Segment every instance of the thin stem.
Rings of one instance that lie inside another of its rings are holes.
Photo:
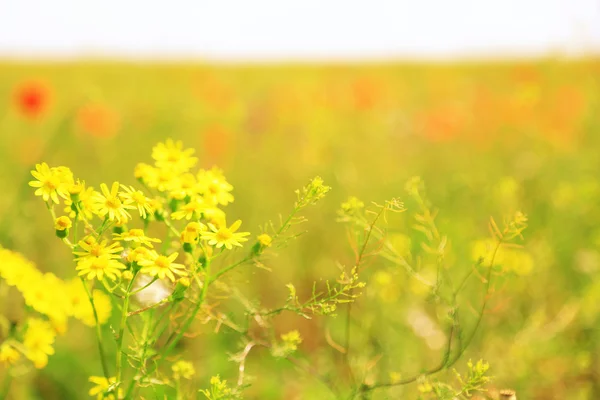
[[[209,257],[208,257],[204,271],[205,271],[205,278],[201,293],[197,303],[195,307],[187,319],[174,338],[167,346],[163,352],[160,361],[164,360],[170,353],[181,339],[192,323],[200,309],[206,297],[209,285],[209,282],[211,282],[210,271],[211,262]]]
[[[351,380],[355,385],[355,378],[351,367],[349,363],[350,344],[351,328],[350,330],[351,320],[351,311],[353,302],[349,302],[346,311],[345,335],[344,340],[344,346],[345,351],[343,355],[344,364],[347,368]],[[359,272],[360,265],[364,257],[366,249],[370,239],[376,223],[385,210],[384,206],[376,215],[368,227],[364,242],[357,256],[355,264],[356,272]],[[354,290],[352,287],[349,293],[349,297],[352,298]]]
[[[93,298],[92,294],[88,288],[83,278],[80,279],[85,290],[92,308],[95,322],[97,343],[103,371],[103,373],[106,379],[110,378],[109,372],[106,360],[105,351],[103,345],[101,328],[97,312]]]
[[[128,313],[129,301],[131,293],[130,292],[132,286],[135,279],[135,275],[134,277],[130,282],[127,288],[121,312],[122,313],[118,336],[117,339],[116,369],[116,382],[120,384],[122,376],[123,363],[122,358],[123,353],[122,348],[125,330]]]
[[[452,363],[454,363],[460,358],[475,336],[482,321],[483,317],[487,304],[489,296],[490,287],[491,287],[492,270],[497,253],[502,243],[502,240],[497,240],[490,262],[486,276],[486,287],[482,304],[475,326],[473,330],[461,348]]]
[[[3,380],[2,386],[0,388],[0,400],[2,400],[6,399],[9,393],[10,387],[12,381],[12,377],[10,369],[11,368],[7,369],[6,374]]]

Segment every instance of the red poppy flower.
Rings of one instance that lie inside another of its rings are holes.
[[[37,81],[27,81],[18,85],[14,92],[15,104],[19,112],[24,116],[31,119],[35,119],[41,117],[48,108],[49,105],[50,93],[48,86],[41,82]]]
[[[96,137],[107,138],[115,136],[119,131],[121,124],[121,120],[119,115],[114,109],[102,104],[95,104],[91,103],[83,106],[77,111],[76,121],[79,131],[91,136]]]

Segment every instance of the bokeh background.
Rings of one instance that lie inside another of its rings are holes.
[[[329,196],[308,214],[307,233],[269,263],[271,270],[247,269],[232,277],[249,296],[257,296],[265,306],[281,304],[288,294],[284,285],[290,281],[306,293],[315,280],[337,276],[336,262],[351,263],[352,255],[343,227],[336,223],[336,209],[350,194],[377,203],[395,196],[405,199],[404,182],[414,175],[423,177],[431,203],[439,210],[438,227],[449,236],[457,277],[469,268],[473,243],[488,236],[487,219],[523,210],[531,219],[524,244],[528,262],[520,264],[496,290],[481,331],[464,357],[490,361],[495,386],[516,389],[520,399],[600,399],[600,58],[600,5],[595,1],[313,2],[219,2],[208,6],[186,1],[165,3],[104,1],[87,3],[27,1],[3,2],[0,14],[0,244],[25,254],[42,269],[66,278],[74,275],[69,253],[54,237],[47,212],[28,187],[29,172],[37,162],[68,166],[91,185],[114,180],[132,183],[135,163],[150,161],[151,146],[170,137],[196,149],[202,167],[220,166],[234,187],[235,200],[227,214],[243,220],[246,228],[258,234],[260,225],[291,209],[296,189],[318,174],[333,188]],[[419,333],[409,319],[416,312],[426,313],[439,326],[422,286],[382,261],[368,271],[369,291],[356,305],[355,322],[372,332],[357,338],[356,347],[382,353],[382,373],[402,372],[409,375],[439,360],[437,341]],[[89,375],[99,375],[92,332],[74,321],[45,369],[18,382],[21,399],[86,399]],[[257,377],[248,398],[330,398],[328,391],[287,364],[259,351],[248,360],[248,373]],[[226,355],[237,350],[236,338],[225,331],[216,336],[208,326],[185,345],[199,370],[198,387],[205,387],[212,374],[234,377],[237,367]],[[278,320],[278,330],[298,328],[305,339],[300,352],[317,365],[334,354],[322,332],[339,333],[344,321],[283,317]],[[407,200],[408,211],[389,228],[402,252],[412,260],[420,259],[422,234],[412,229],[415,206]],[[415,398],[414,386],[375,394],[375,398]],[[482,282],[472,281],[467,291],[478,305]],[[14,302],[0,305],[9,314]]]

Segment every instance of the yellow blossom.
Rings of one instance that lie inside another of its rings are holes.
[[[26,350],[25,356],[32,361],[35,367],[39,369],[44,368],[47,364],[48,360],[48,356],[54,354],[54,349],[52,346],[55,339],[55,333],[51,325],[46,321],[36,318],[30,318],[27,323],[27,329],[24,335],[23,344]]]
[[[89,377],[89,382],[90,382],[96,385],[89,390],[88,394],[91,396],[96,396],[96,400],[114,400],[117,398],[123,398],[123,392],[122,388],[118,388],[117,392],[115,397],[114,389],[110,392],[111,387],[117,383],[116,377],[111,377],[107,379],[106,377],[94,376]]]
[[[206,230],[206,226],[204,224],[197,222],[191,222],[186,225],[185,229],[181,232],[181,241],[184,243],[188,243],[192,244],[197,243],[199,239],[200,233]]]
[[[66,216],[61,216],[55,220],[55,229],[58,231],[63,231],[71,228],[72,227],[72,223],[70,218]]]
[[[127,210],[137,208],[130,204],[132,199],[127,199],[123,201],[120,200],[119,191],[119,183],[115,181],[112,185],[111,190],[109,190],[107,185],[103,183],[100,185],[101,189],[101,193],[97,192],[94,193],[93,197],[95,204],[95,213],[102,217],[107,217],[110,221],[125,222],[132,218]]]
[[[78,259],[87,258],[93,258],[106,256],[112,259],[121,259],[120,253],[124,250],[119,242],[114,242],[107,246],[108,241],[103,239],[100,243],[91,235],[78,242],[78,245],[81,249],[81,251],[74,251],[73,253]]]
[[[242,247],[241,242],[246,242],[248,239],[244,237],[251,234],[247,232],[236,232],[241,225],[241,220],[238,220],[228,228],[225,224],[218,228],[210,223],[208,225],[211,231],[202,233],[201,237],[203,240],[207,240],[209,245],[219,248],[224,247],[231,249],[235,246]]]
[[[35,195],[40,196],[47,202],[51,199],[54,203],[58,204],[59,200],[58,196],[64,197],[68,197],[66,184],[68,183],[68,175],[64,170],[55,168],[50,168],[46,163],[36,164],[36,170],[31,172],[31,173],[36,180],[29,182],[29,186],[36,188]]]
[[[184,219],[191,220],[192,218],[197,219],[199,215],[206,207],[201,198],[195,198],[188,203],[182,207],[182,209],[171,214],[171,218],[175,220],[179,220]]]
[[[272,242],[272,240],[271,236],[265,233],[263,233],[257,237],[257,239],[261,246],[266,247],[267,247],[271,246]]]
[[[10,365],[14,364],[20,359],[21,355],[20,353],[6,342],[0,345],[0,363],[4,363]]]
[[[193,364],[188,361],[180,360],[173,364],[172,367],[173,375],[175,379],[180,379],[182,378],[190,380],[195,374],[195,370]]]
[[[192,149],[183,149],[183,145],[181,141],[176,142],[171,139],[167,139],[165,143],[158,143],[152,150],[152,157],[155,161],[155,165],[159,168],[168,168],[180,173],[186,172],[196,164],[197,158],[192,156],[196,150]]]
[[[79,271],[78,276],[85,276],[85,279],[91,280],[94,279],[102,280],[105,276],[112,280],[114,280],[121,275],[121,270],[127,268],[123,264],[113,259],[106,255],[103,255],[99,257],[89,257],[80,259],[75,270]]]
[[[74,218],[78,215],[78,220],[90,220],[93,218],[93,214],[95,210],[95,203],[93,197],[93,195],[95,192],[93,187],[84,188],[80,193],[79,192],[77,205],[79,213],[76,212],[73,208],[73,200],[70,198],[64,201],[65,209],[64,207],[64,212],[67,213],[70,218]]]
[[[233,188],[233,186],[227,182],[221,170],[217,168],[213,168],[210,170],[199,170],[197,177],[199,190],[204,196],[208,203],[213,204],[227,205],[229,203],[234,201],[234,196],[230,193]]]
[[[93,327],[96,323],[94,312],[85,289],[80,279],[75,278],[66,283],[66,295],[71,304],[72,310],[72,316],[84,323],[85,325]],[[112,311],[112,307],[110,299],[105,293],[99,290],[94,290],[92,296],[98,320],[101,325],[107,322],[110,317]]]
[[[156,238],[152,238],[145,236],[143,229],[134,228],[120,234],[114,234],[114,239],[121,241],[138,243],[144,245],[148,245],[146,246],[152,247],[152,242],[159,243],[162,241]]]
[[[138,263],[142,268],[140,272],[163,279],[167,277],[173,282],[176,280],[174,274],[185,276],[187,275],[184,265],[172,262],[178,257],[177,251],[169,256],[160,255],[155,251],[150,251],[148,259],[141,259]]]
[[[152,214],[154,212],[151,204],[151,200],[145,196],[143,192],[132,187],[131,186],[121,185],[121,188],[125,191],[120,193],[120,197],[127,203],[131,203],[133,206],[137,207],[139,213],[142,218],[146,218],[148,214]]]

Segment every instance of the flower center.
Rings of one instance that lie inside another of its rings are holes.
[[[227,228],[221,228],[216,234],[217,239],[221,242],[227,241],[233,237],[233,233]]]
[[[145,196],[142,194],[144,193],[136,192],[132,195],[132,199],[137,203],[141,204],[145,204],[146,202]]]
[[[168,269],[170,265],[170,262],[167,257],[163,256],[159,256],[155,261],[155,265],[163,269]]]
[[[45,182],[45,187],[50,190],[52,191],[57,189],[58,188],[60,184],[60,180],[56,177],[54,176],[50,176]]]
[[[106,199],[106,207],[109,208],[113,209],[117,209],[121,207],[121,201],[116,197],[110,197]]]
[[[104,270],[106,267],[106,261],[101,259],[97,259],[92,262],[90,266],[90,269],[95,270]]]

